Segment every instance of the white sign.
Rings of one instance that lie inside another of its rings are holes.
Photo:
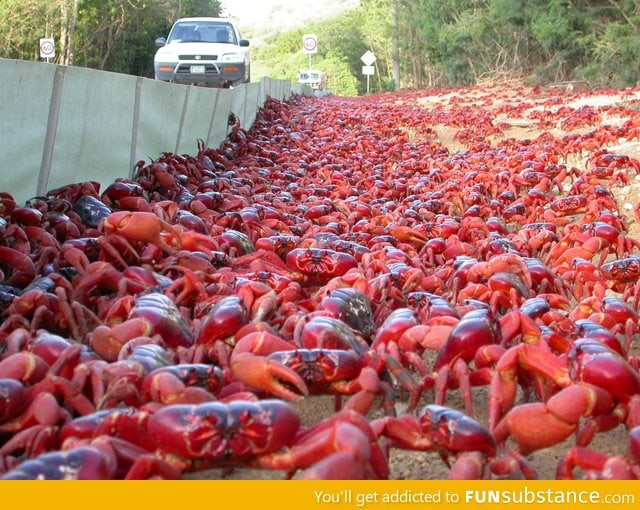
[[[375,73],[375,67],[371,65],[367,65],[369,66],[362,66],[362,71],[363,75],[374,75]]]
[[[303,49],[304,53],[308,53],[309,54],[313,53],[317,53],[317,36],[314,34],[305,34],[302,39],[303,43]]]
[[[50,58],[55,57],[55,44],[53,38],[42,38],[39,40],[40,54],[40,58]]]
[[[372,66],[373,64],[377,59],[375,55],[371,51],[367,50],[361,57],[362,62],[367,66]]]

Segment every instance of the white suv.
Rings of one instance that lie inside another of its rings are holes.
[[[154,58],[155,80],[226,88],[250,81],[250,68],[249,41],[241,38],[239,31],[233,22],[224,18],[203,18],[183,18],[175,22],[167,38],[158,38],[155,44],[159,47]]]

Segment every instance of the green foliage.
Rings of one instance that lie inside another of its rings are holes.
[[[153,57],[156,51],[155,38],[162,36],[166,36],[174,21],[180,17],[199,16],[219,16],[221,7],[219,0],[166,0],[154,2],[148,2],[141,0],[81,0],[78,13],[78,46],[80,53],[76,63],[85,66],[150,77],[153,76]]]
[[[166,36],[173,22],[179,17],[200,15],[209,16],[219,16],[221,9],[219,0],[161,0],[149,2],[140,0],[14,0],[3,0],[0,4],[0,57],[38,60],[39,56],[39,37],[54,37],[57,45],[56,62],[145,76],[153,76],[153,59],[156,49],[154,41],[158,36]]]
[[[31,60],[39,59],[39,38],[52,36],[59,28],[61,22],[60,17],[60,1],[45,2],[34,0],[29,1],[21,0],[3,0],[0,4],[0,58],[26,59]]]
[[[362,74],[363,63],[360,58],[368,49],[376,55],[376,76],[370,81],[370,91],[388,90],[391,62],[389,39],[390,37],[389,0],[362,0],[360,8],[349,11],[335,18],[310,24],[302,28],[275,35],[268,39],[263,47],[254,49],[252,66],[257,67],[266,74],[275,78],[289,79],[295,81],[297,70],[309,68],[309,56],[302,51],[302,36],[310,32],[318,36],[318,52],[311,55],[311,66],[328,74],[328,87],[333,93],[346,96],[353,96],[366,91],[366,79]],[[386,18],[381,19],[383,12]]]
[[[486,77],[508,75],[538,83],[571,80],[593,87],[620,87],[640,85],[640,9],[636,0],[360,0],[360,6],[335,17],[271,36],[262,46],[253,46],[252,76],[268,76],[295,80],[297,70],[309,68],[309,56],[302,51],[302,34],[313,33],[318,36],[318,53],[311,56],[311,66],[327,72],[330,89],[336,94],[354,95],[366,92],[366,78],[362,73],[361,55],[368,50],[376,54],[375,75],[370,78],[370,92],[394,90],[393,68],[398,65],[401,87],[435,87],[471,84]],[[38,38],[56,37],[56,62],[91,67],[143,76],[151,76],[156,37],[166,36],[173,21],[179,17],[197,15],[220,16],[221,8],[219,0],[3,0],[0,4],[0,57],[39,60]],[[394,30],[398,35],[399,60],[395,64],[392,48]],[[394,5],[398,13],[398,24],[394,27]]]
[[[605,32],[598,40],[594,49],[594,60],[577,70],[593,85],[603,87],[612,87],[616,88],[640,84],[640,32],[627,23],[613,22],[606,26]]]
[[[586,84],[629,86],[638,83],[637,55],[640,51],[640,42],[635,34],[640,26],[640,10],[635,2],[628,0],[426,0],[405,0],[402,22],[409,41],[405,48],[405,55],[411,60],[414,84],[419,84],[421,75],[429,75],[429,86],[443,85],[448,86],[472,83],[485,76],[504,73],[525,78],[541,83],[565,80],[578,80]],[[418,45],[423,55],[416,55],[410,47]],[[416,61],[421,65],[416,73]]]
[[[345,96],[354,96],[358,95],[359,89],[359,84],[357,79],[352,72],[346,58],[329,52],[318,64],[318,67],[322,69],[327,74],[328,88],[337,94]]]

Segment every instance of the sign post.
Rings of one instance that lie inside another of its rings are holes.
[[[40,52],[40,57],[44,59],[48,64],[51,58],[55,57],[55,43],[53,38],[40,38],[39,42]]]
[[[377,59],[375,55],[371,51],[367,50],[361,57],[362,62],[365,64],[362,68],[362,73],[367,76],[367,94],[369,93],[370,87],[370,79],[369,77],[375,74],[375,69],[373,65]]]
[[[312,54],[317,53],[317,36],[314,34],[305,34],[302,38],[303,48],[303,52],[309,54],[309,69],[312,69],[311,56]]]

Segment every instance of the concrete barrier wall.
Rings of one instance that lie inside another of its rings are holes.
[[[119,177],[130,177],[136,161],[156,159],[163,152],[196,154],[198,141],[202,139],[208,147],[219,147],[229,133],[228,117],[233,112],[239,119],[243,128],[250,129],[258,110],[268,97],[283,100],[289,99],[293,91],[290,81],[267,78],[232,89],[214,89],[165,83],[143,78],[83,68],[60,66],[46,63],[0,59],[0,191],[9,192],[20,206],[29,199],[61,186],[90,180],[100,182],[102,189]]]

